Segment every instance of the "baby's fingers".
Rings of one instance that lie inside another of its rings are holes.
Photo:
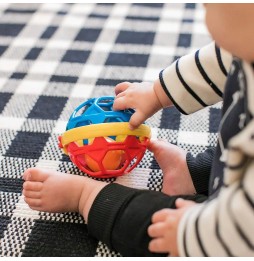
[[[129,123],[130,129],[133,130],[139,127],[146,119],[145,115],[138,110],[136,110],[136,111],[131,117]]]
[[[159,222],[154,224],[153,224],[149,226],[147,231],[149,236],[153,238],[156,237],[160,237],[164,235],[165,233],[165,228],[166,230],[165,223],[161,222]]]
[[[153,223],[165,221],[169,216],[173,214],[174,210],[170,209],[162,209],[154,213],[152,217],[152,221]]]
[[[131,109],[132,108],[132,104],[131,103],[126,97],[123,92],[123,94],[119,94],[115,99],[115,100],[113,104],[113,110],[118,111],[127,109]]]
[[[124,82],[117,84],[115,87],[115,94],[117,95],[122,92],[126,90],[131,84],[130,82]]]
[[[148,246],[149,250],[149,251],[153,252],[162,253],[168,253],[168,244],[164,238],[158,238],[151,240]]]

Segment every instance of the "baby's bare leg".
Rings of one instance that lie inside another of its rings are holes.
[[[82,176],[67,174],[59,172],[36,168],[30,168],[25,171],[23,175],[24,182],[23,187],[23,193],[25,201],[32,209],[40,211],[51,212],[79,212],[83,216],[86,221],[92,204],[95,198],[102,188],[106,186],[107,183],[98,181]]]

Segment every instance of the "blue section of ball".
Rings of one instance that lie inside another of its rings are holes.
[[[65,130],[70,130],[70,129],[93,124],[105,123],[116,122],[129,122],[130,118],[135,111],[133,109],[129,109],[121,111],[114,111],[113,108],[114,97],[110,96],[105,96],[98,98],[92,98],[81,104],[76,108],[70,117]]]

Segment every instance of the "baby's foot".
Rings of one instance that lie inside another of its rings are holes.
[[[36,168],[30,168],[25,171],[23,175],[24,182],[23,187],[23,193],[25,202],[29,205],[29,207],[35,210],[49,212],[78,212],[86,218],[90,209],[90,207],[94,199],[102,187],[106,186],[106,183],[96,181],[86,177],[47,170]]]
[[[163,177],[162,192],[169,195],[191,194],[195,193],[195,189],[190,175],[186,160],[186,152],[179,147],[164,141],[159,140],[155,141],[151,141],[148,147],[150,151],[154,153],[155,158],[163,172]]]

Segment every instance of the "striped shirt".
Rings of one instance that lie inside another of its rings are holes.
[[[178,243],[181,256],[254,256],[254,122],[253,118],[254,112],[254,78],[253,67],[249,63],[242,61],[216,46],[214,42],[197,51],[182,57],[160,73],[160,81],[167,95],[179,110],[186,115],[223,100],[222,118],[219,130],[217,148],[214,159],[210,178],[209,199],[203,203],[189,209],[184,215],[180,223],[178,233]]]

